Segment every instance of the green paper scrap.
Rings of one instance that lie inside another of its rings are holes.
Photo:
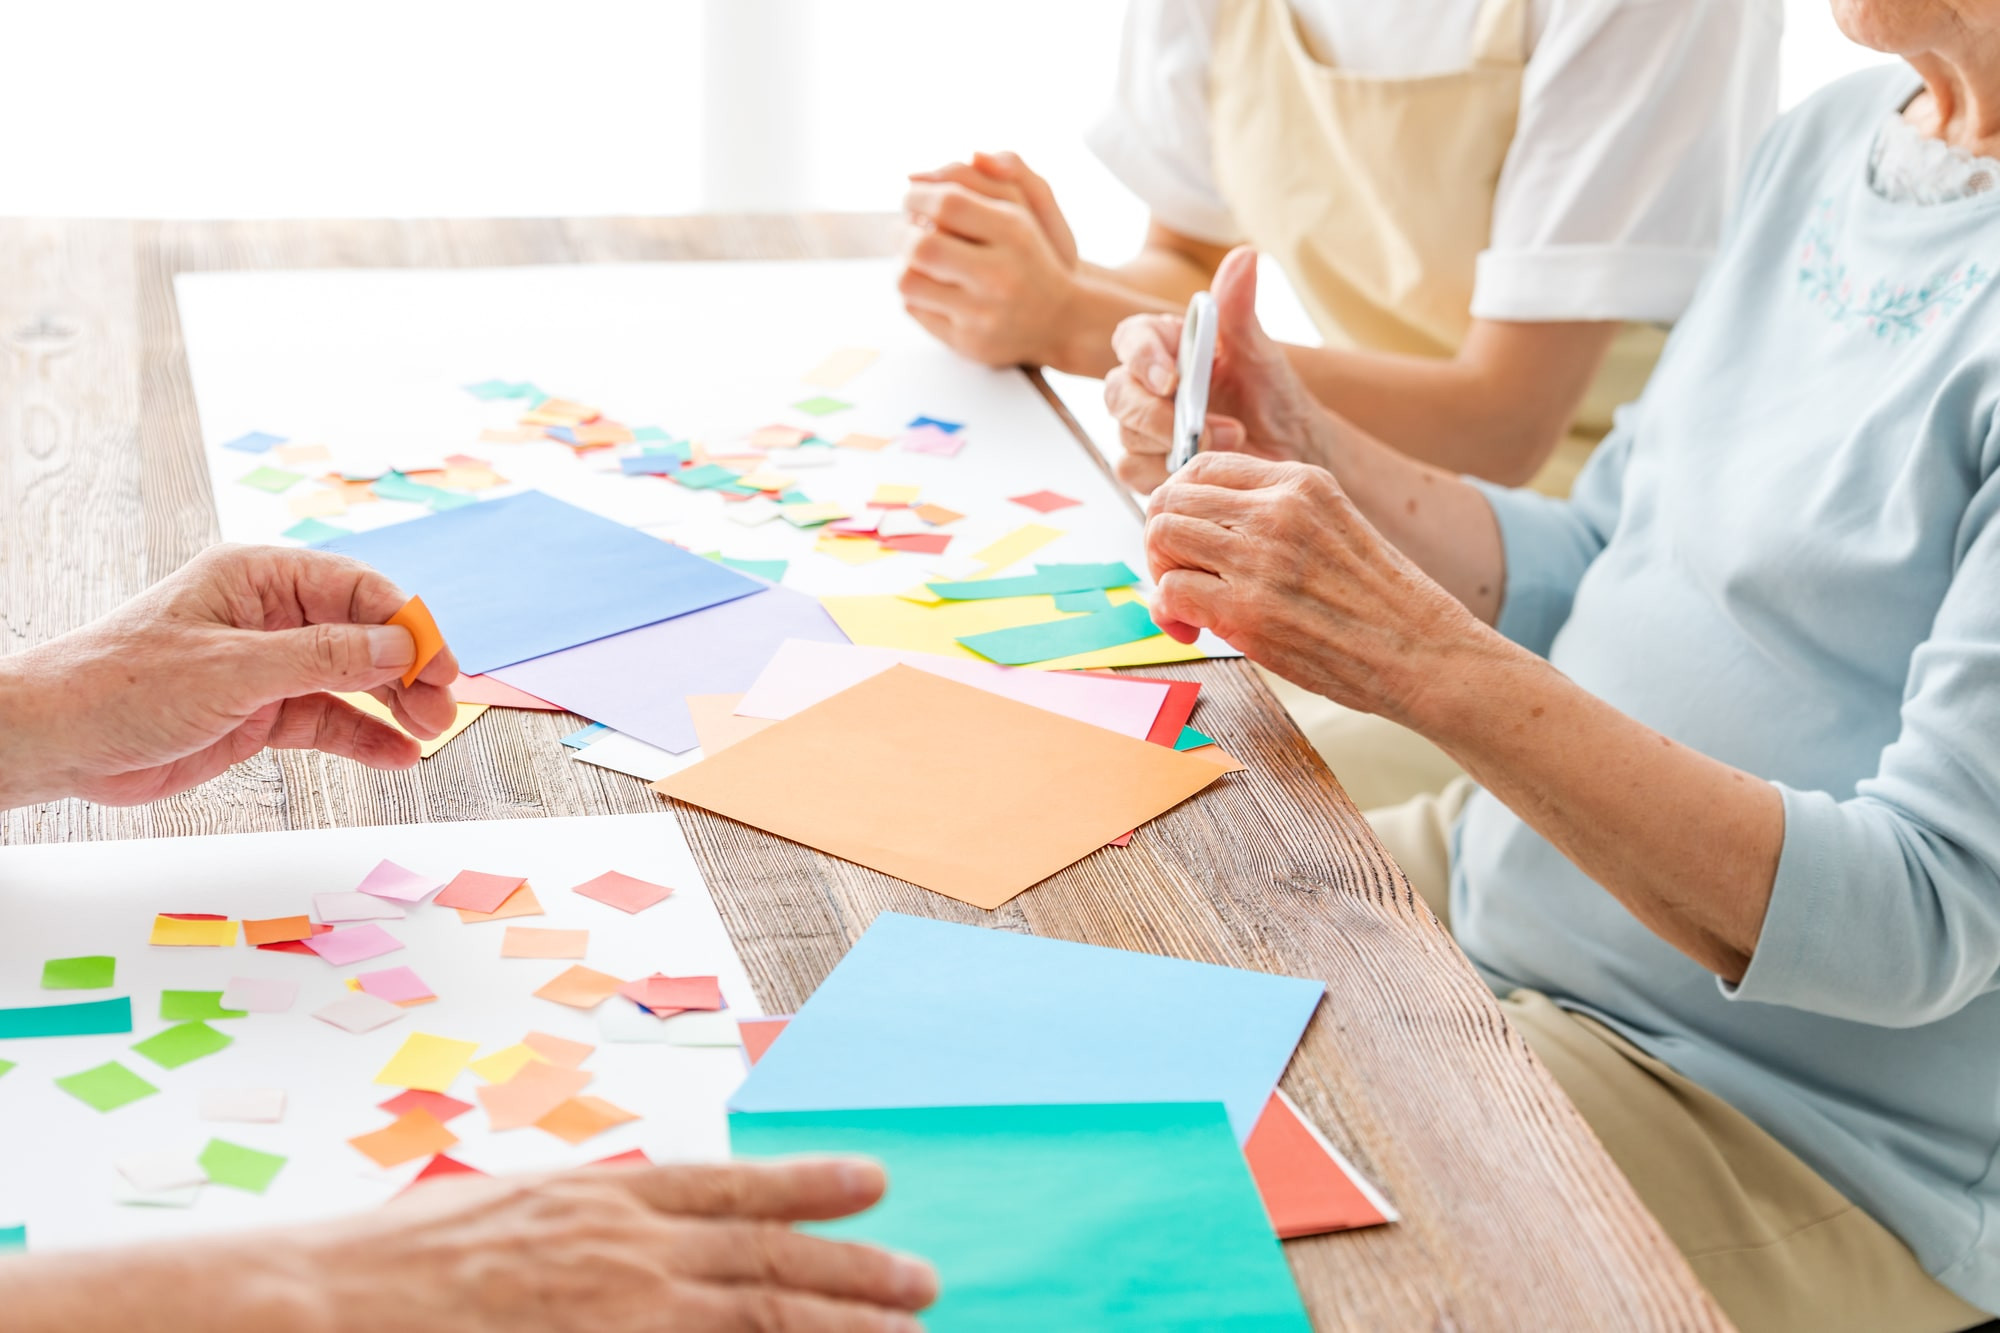
[[[814,416],[824,416],[850,409],[853,405],[826,395],[816,395],[793,404],[793,408]]]
[[[133,1045],[132,1049],[166,1069],[173,1069],[222,1050],[232,1044],[234,1039],[200,1021],[190,1021],[177,1024]]]
[[[465,386],[466,392],[482,400],[537,398],[541,396],[539,389],[531,383],[490,380]]]
[[[854,1153],[883,1162],[893,1186],[882,1202],[855,1217],[800,1228],[828,1237],[872,1243],[922,1256],[938,1268],[942,1295],[922,1317],[930,1333],[1020,1329],[1163,1330],[1228,1329],[1305,1333],[1311,1326],[1221,1103],[926,1108],[731,1114],[732,1151],[745,1158]]]
[[[643,426],[633,429],[633,435],[634,441],[640,443],[671,443],[674,439],[668,432],[658,426]]]
[[[47,960],[44,965],[41,982],[42,989],[95,989],[111,987],[114,983],[116,960],[113,956],[94,955]]]
[[[1184,725],[1173,747],[1178,751],[1186,751],[1214,744],[1214,739],[1189,726]]]
[[[738,480],[716,488],[719,493],[737,494],[749,496],[758,496],[764,494],[761,488],[747,485]]]
[[[410,481],[404,473],[391,471],[376,479],[371,487],[375,495],[382,499],[404,501],[432,506],[441,496],[456,499],[468,498],[431,486]]]
[[[0,1253],[25,1251],[27,1247],[27,1229],[25,1224],[0,1227]]]
[[[698,490],[715,488],[736,481],[738,474],[718,464],[708,463],[673,474],[672,480],[685,487]]]
[[[162,990],[159,1018],[168,1022],[184,1022],[192,1020],[246,1017],[247,1012],[223,1008],[220,1003],[222,991]]]
[[[79,1073],[54,1079],[55,1085],[99,1112],[106,1113],[156,1093],[157,1088],[115,1060]]]
[[[16,1062],[0,1059],[0,1076],[3,1076],[10,1071],[17,1067]]]
[[[811,499],[803,492],[794,488],[781,493],[776,499],[781,506],[812,503]]]
[[[219,1139],[211,1139],[197,1159],[211,1182],[258,1194],[263,1194],[288,1160],[284,1156],[263,1152]]]
[[[238,479],[241,484],[275,494],[281,493],[303,479],[303,475],[267,466],[262,466]]]
[[[1056,611],[1066,613],[1091,613],[1110,609],[1113,605],[1102,589],[1088,589],[1081,591],[1058,593],[1053,598]]]
[[[1134,601],[1088,615],[987,632],[958,638],[957,642],[989,660],[1006,665],[1024,665],[1098,650],[1151,637],[1161,633],[1144,604]]]
[[[933,593],[948,600],[982,600],[1078,592],[1130,586],[1139,581],[1137,576],[1123,561],[1097,564],[1038,565],[1034,575],[955,582],[938,582],[927,585]]]
[[[830,448],[834,447],[834,441],[813,434],[798,442],[797,448],[818,447]]]
[[[776,583],[782,581],[788,568],[788,561],[781,559],[769,560],[742,559],[723,556],[719,562],[730,568]]]
[[[130,997],[117,998],[71,1004],[0,1009],[0,1039],[128,1033],[133,1029]]]
[[[283,537],[307,543],[314,543],[336,537],[351,535],[351,530],[327,523],[316,517],[306,517],[282,532]]]
[[[467,493],[434,488],[435,493],[427,502],[429,508],[434,512],[441,512],[478,503],[477,498]]]

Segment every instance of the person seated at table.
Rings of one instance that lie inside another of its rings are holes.
[[[1111,109],[1088,137],[1098,156],[1150,209],[1142,252],[1115,270],[1085,264],[1048,184],[1013,154],[985,154],[911,177],[901,293],[909,313],[949,346],[988,364],[1032,363],[1099,377],[1115,365],[1110,332],[1130,313],[1181,310],[1239,238],[1277,260],[1326,344],[1284,349],[1313,395],[1382,441],[1457,471],[1564,492],[1617,405],[1635,398],[1660,348],[1660,328],[1683,311],[1715,243],[1728,197],[1774,108],[1780,5],[1764,0],[1131,0]],[[1387,802],[1443,788],[1460,770],[1432,745],[1274,679],[1269,682],[1308,738],[1362,800]],[[1129,481],[1158,461],[1139,454],[1119,464]]]
[[[887,1188],[882,1168],[870,1161],[831,1159],[790,1163],[605,1167],[519,1178],[450,1178],[421,1186],[375,1212],[307,1225],[100,1251],[0,1257],[0,1323],[12,1333],[145,1333],[150,1330],[341,1333],[527,1333],[727,1333],[749,1329],[794,1329],[825,1333],[920,1333],[913,1314],[936,1296],[936,1275],[920,1260],[796,1233],[789,1222],[845,1216],[874,1204]],[[393,770],[418,762],[418,742],[328,693],[370,691],[418,736],[435,736],[452,720],[457,663],[447,649],[407,689],[398,682],[417,651],[409,632],[384,623],[407,599],[390,581],[361,563],[318,551],[216,547],[101,621],[0,661],[0,809],[76,795],[116,805],[155,800],[190,788],[265,747],[314,748]]]
[[[1450,795],[1370,816],[1384,841],[1720,1302],[1743,1329],[1924,1333],[1972,1326],[2000,1307],[2000,1171],[2000,414],[2000,0],[1839,0],[1835,14],[1852,38],[1907,59],[1837,83],[1779,122],[1760,147],[1717,259],[1646,388],[1563,500],[1465,478],[1400,454],[1324,407],[1254,318],[1254,255],[1232,253],[1217,277],[1222,336],[1210,430],[1221,445],[1169,479],[1156,467],[1147,536],[1159,620],[1184,640],[1206,627],[1302,687],[1411,726],[1463,763],[1472,780]],[[1143,315],[1121,325],[1106,399],[1133,441],[1158,446],[1168,428],[1178,319]]]

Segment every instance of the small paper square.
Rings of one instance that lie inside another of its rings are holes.
[[[635,914],[669,897],[674,891],[669,888],[614,871],[603,874],[576,886],[572,891],[578,895],[597,900],[630,914]]]
[[[404,1012],[399,1006],[363,992],[356,992],[314,1011],[312,1016],[352,1033],[361,1033],[374,1030],[402,1017]]]

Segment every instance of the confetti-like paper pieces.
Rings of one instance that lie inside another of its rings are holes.
[[[630,914],[635,914],[664,900],[672,894],[672,889],[613,871],[596,877],[573,888],[576,894],[599,901]]]

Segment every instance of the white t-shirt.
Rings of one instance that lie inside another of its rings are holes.
[[[1516,132],[1498,184],[1489,246],[1478,259],[1471,314],[1476,318],[1521,321],[1595,320],[1672,321],[1684,309],[1720,233],[1721,222],[1752,149],[1775,113],[1780,0],[1530,0],[1530,42]],[[1220,0],[1130,0],[1114,105],[1089,134],[1089,145],[1166,227],[1205,241],[1228,244],[1241,237],[1213,176],[1207,98],[1211,36]],[[1325,62],[1375,77],[1412,77],[1467,68],[1480,0],[1290,0],[1310,47]]]

